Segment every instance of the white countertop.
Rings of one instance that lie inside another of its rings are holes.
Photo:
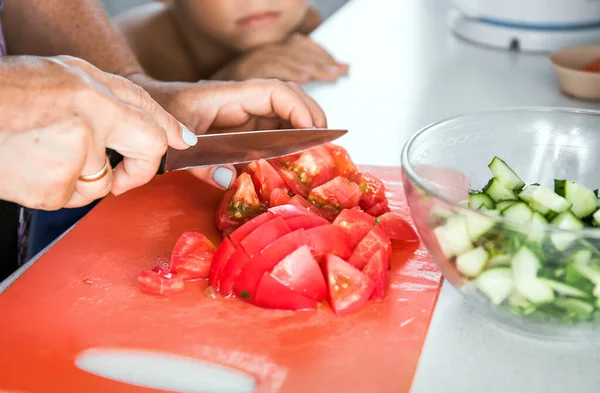
[[[352,0],[329,19],[313,36],[339,59],[350,64],[350,76],[334,84],[311,85],[306,88],[326,110],[330,127],[346,127],[351,131],[338,142],[347,148],[356,163],[379,165],[400,165],[400,149],[408,137],[429,123],[465,112],[501,107],[526,106],[558,106],[600,109],[600,104],[569,99],[558,91],[551,67],[546,56],[512,53],[479,47],[456,38],[448,29],[446,22],[447,0]],[[542,342],[509,333],[478,317],[450,285],[444,285],[437,304],[411,393],[467,393],[471,392],[504,393],[560,392],[595,393],[600,392],[600,346]]]

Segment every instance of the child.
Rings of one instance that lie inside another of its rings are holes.
[[[117,27],[134,51],[148,74],[160,80],[169,81],[196,81],[204,79],[229,80],[244,80],[254,78],[273,78],[300,83],[316,80],[335,80],[348,71],[348,66],[337,61],[320,46],[306,36],[320,24],[320,16],[307,0],[173,0],[152,3],[135,8],[115,18]]]

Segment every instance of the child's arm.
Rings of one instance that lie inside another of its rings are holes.
[[[311,6],[308,10],[306,15],[304,19],[298,27],[297,32],[301,34],[308,35],[314,31],[318,27],[319,27],[322,21],[321,15],[319,13],[315,8]]]

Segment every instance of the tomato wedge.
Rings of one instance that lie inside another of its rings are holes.
[[[367,302],[374,290],[375,285],[370,278],[345,261],[333,255],[327,255],[325,263],[325,269],[327,278],[329,294],[329,302],[335,314],[339,316],[349,314],[358,309]]]
[[[244,171],[250,174],[255,188],[260,198],[264,202],[269,202],[272,192],[276,189],[285,189],[286,185],[281,177],[273,167],[272,165],[262,158],[257,161],[249,163],[244,169]]]
[[[255,298],[257,287],[265,272],[271,272],[277,262],[270,262],[263,258],[261,254],[257,254],[250,257],[249,261],[244,266],[239,274],[236,278],[233,287],[233,292],[237,297],[242,298],[253,304]]]
[[[271,276],[283,285],[301,294],[306,297],[319,301],[325,300],[327,293],[327,288],[326,283],[318,263],[313,257],[308,246],[301,246],[283,259],[272,269]]]
[[[217,225],[219,229],[224,230],[233,226],[237,226],[264,212],[266,210],[255,191],[250,175],[247,173],[243,173],[238,176],[232,189],[227,191],[220,205],[217,214]]]
[[[246,265],[250,262],[250,258],[246,253],[243,248],[240,247],[233,253],[225,265],[220,278],[219,287],[219,292],[224,296],[229,296],[233,294],[233,287],[236,280]]]
[[[339,212],[337,209],[321,208],[311,203],[299,195],[296,195],[290,199],[290,204],[306,209],[323,218],[324,218],[330,222],[333,221]]]
[[[184,289],[184,282],[183,278],[177,275],[167,272],[163,269],[156,269],[154,270],[144,270],[140,271],[137,277],[137,286],[140,291],[147,294],[161,296],[165,296],[176,293],[181,293]]]
[[[342,176],[339,176],[313,189],[309,192],[308,200],[317,206],[329,208],[337,210],[352,208],[359,205],[362,196],[362,192],[359,186],[355,183]]]
[[[330,224],[329,221],[319,216],[310,214],[312,215],[306,215],[294,217],[287,219],[286,222],[291,231],[295,231],[299,229],[308,229],[319,226]]]
[[[386,201],[378,203],[367,210],[366,213],[367,213],[375,217],[379,217],[385,213],[390,212],[390,209],[388,205],[388,201],[386,199]]]
[[[291,232],[284,219],[279,217],[269,220],[269,221],[257,228],[243,239],[240,244],[249,256],[259,253],[263,249],[277,239]]]
[[[368,210],[374,206],[382,202],[387,202],[387,198],[385,195],[385,187],[382,181],[376,177],[368,173],[363,173],[358,175],[357,182],[363,194],[359,204],[362,209],[368,213]]]
[[[254,304],[263,308],[287,310],[299,310],[316,309],[318,305],[317,301],[306,297],[295,291],[281,284],[268,273],[265,273],[262,278],[257,289]]]
[[[348,258],[352,253],[346,233],[342,228],[332,225],[323,225],[305,231],[308,238],[308,241],[314,256],[318,259],[322,258],[326,254],[332,254],[344,258]]]
[[[369,261],[363,269],[363,273],[373,281],[374,285],[374,289],[370,299],[373,300],[383,300],[385,297],[387,287],[388,273],[388,264],[384,250],[378,250],[371,257]]]
[[[269,201],[269,206],[272,207],[283,205],[287,204],[291,198],[286,191],[280,188],[275,188],[271,193]]]
[[[212,288],[215,292],[219,291],[220,278],[227,263],[236,250],[235,246],[233,244],[228,238],[224,238],[223,240],[217,249],[212,262],[209,274],[209,283]]]
[[[177,241],[172,252],[171,259],[171,272],[178,275],[185,280],[193,280],[197,279],[208,278],[210,269],[215,253],[216,248],[212,242],[202,234],[195,232],[184,232]]]
[[[391,244],[390,240],[380,226],[374,226],[371,230],[357,245],[348,260],[349,263],[361,271],[376,252],[382,250],[385,254],[386,260],[391,261]]]
[[[270,244],[261,251],[261,254],[266,261],[273,267],[292,252],[302,246],[310,244],[305,231],[300,229],[281,237]]]
[[[358,244],[371,230],[375,225],[375,217],[372,216],[363,212],[351,209],[344,209],[338,216],[332,224],[342,227],[348,236],[350,248],[354,249]]]
[[[297,175],[301,183],[311,188],[316,187],[329,181],[335,176],[335,163],[333,158],[329,151],[323,146],[319,146],[301,153],[299,157],[294,161],[285,163],[285,166]]]
[[[280,165],[275,168],[278,173],[292,193],[306,197],[308,196],[310,189],[307,185],[303,184],[295,173],[291,170]]]
[[[280,217],[286,220],[298,216],[315,215],[314,213],[305,207],[301,206],[297,204],[287,204],[285,205],[278,206],[269,209],[267,214],[273,218]]]
[[[229,237],[233,243],[236,247],[240,246],[242,240],[256,229],[271,220],[271,216],[265,213],[264,213],[247,222],[232,232]]]
[[[419,238],[416,232],[411,225],[398,214],[389,212],[384,214],[379,217],[377,226],[381,227],[387,236],[392,240],[399,240],[405,242],[418,242]]]
[[[351,159],[347,151],[343,147],[333,144],[329,143],[323,146],[328,150],[334,161],[335,167],[335,171],[337,175],[345,177],[349,179],[354,180],[358,173],[357,167],[356,166]]]

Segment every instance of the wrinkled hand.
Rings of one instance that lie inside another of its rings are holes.
[[[83,206],[111,192],[119,194],[146,183],[154,176],[168,143],[177,150],[189,147],[182,138],[181,125],[167,113],[141,88],[123,78],[105,73],[82,60],[70,57],[43,58],[37,57],[15,57],[0,60],[0,198],[18,203],[27,207],[47,210]],[[119,152],[125,158],[115,169],[99,180],[92,182],[82,182],[78,177],[96,173],[106,164],[106,147]]]
[[[336,61],[326,50],[306,36],[301,34],[294,34],[283,43],[263,46],[243,56],[224,68],[212,77],[213,80],[227,80],[242,81],[254,78],[272,78],[299,83],[307,82],[312,80],[333,81],[348,72],[348,65]]]

